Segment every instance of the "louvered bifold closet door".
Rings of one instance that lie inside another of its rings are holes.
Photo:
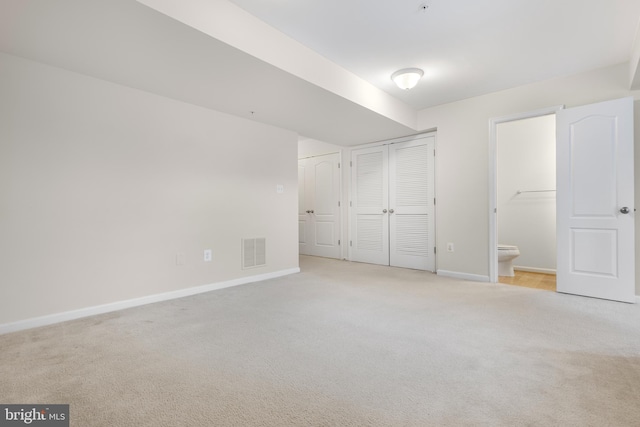
[[[352,151],[352,193],[351,252],[351,260],[384,265],[389,265],[389,235],[388,206],[388,146],[383,146]]]
[[[394,266],[434,271],[435,267],[434,246],[434,172],[434,159],[435,137],[427,137],[411,141],[389,145],[389,216],[390,238],[390,265]]]

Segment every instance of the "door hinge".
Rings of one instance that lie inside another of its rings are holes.
[[[350,241],[350,246],[352,246],[352,241]]]
[[[353,165],[353,163],[351,160],[350,162],[350,167],[354,166]]]
[[[433,155],[436,156],[436,151],[434,148],[433,153]]]
[[[433,202],[435,206],[436,204],[436,198],[434,198],[434,202]]]
[[[338,168],[340,168],[341,167],[339,162],[338,164]]]
[[[341,205],[341,203],[339,200],[338,202],[338,207],[342,206]]]
[[[438,253],[437,252],[437,248],[435,246],[434,248],[434,254]]]
[[[349,204],[350,207],[352,207],[352,201],[350,201]]]
[[[341,241],[341,240],[338,240],[338,244],[340,247]]]

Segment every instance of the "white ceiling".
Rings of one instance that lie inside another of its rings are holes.
[[[426,13],[419,12],[420,1],[406,0],[231,0],[1,0],[0,5],[0,51],[152,93],[288,129],[303,136],[343,145],[353,145],[408,135],[420,131],[415,124],[418,109],[544,79],[629,61],[640,12],[640,0],[486,0],[427,0],[429,7]],[[416,88],[406,92],[394,87],[388,76],[397,68],[421,66],[428,73]]]
[[[640,0],[385,0],[229,0],[263,21],[376,86],[417,109],[433,106],[555,77],[564,76],[629,61],[640,17]],[[398,89],[389,78],[395,70],[409,67],[423,68],[425,76],[416,88],[406,91]]]

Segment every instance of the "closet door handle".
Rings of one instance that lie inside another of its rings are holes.
[[[630,211],[628,207],[622,207],[620,210],[621,213],[624,214],[628,214]]]
[[[314,210],[310,210],[310,213],[313,214],[314,212]]]
[[[307,215],[308,214],[312,212],[310,210],[306,210]]]
[[[383,209],[382,213],[383,211],[383,213],[387,213],[387,209]]]
[[[389,209],[389,213],[393,214],[394,213],[394,209]]]

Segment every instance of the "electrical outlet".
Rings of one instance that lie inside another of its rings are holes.
[[[450,252],[454,252],[454,244],[450,242],[448,243],[447,244],[447,251]]]
[[[204,250],[204,261],[207,262],[211,262],[212,260],[212,251],[211,249],[208,249]]]
[[[284,185],[280,184],[279,183],[276,187],[276,191],[279,195],[280,194],[284,193]]]

